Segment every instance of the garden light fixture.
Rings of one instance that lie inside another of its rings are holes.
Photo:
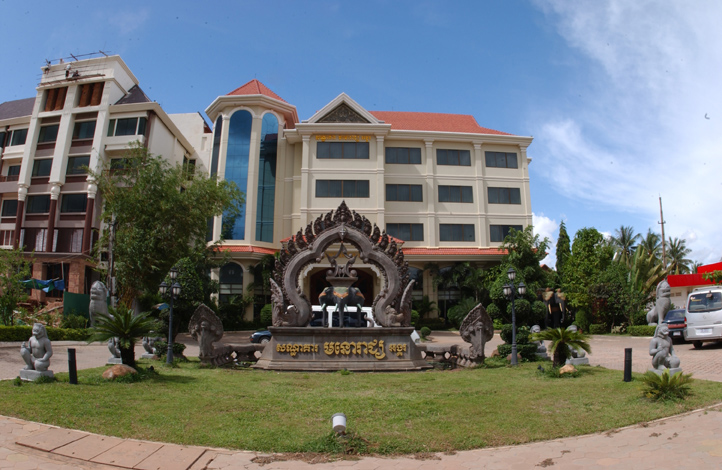
[[[168,343],[166,363],[170,365],[173,361],[173,300],[180,295],[181,289],[181,285],[176,280],[178,274],[178,270],[175,266],[170,270],[169,274],[172,284],[170,287],[170,302]],[[159,286],[160,293],[164,296],[167,292],[168,294],[169,286],[164,280]]]
[[[514,281],[516,277],[516,271],[511,266],[506,273],[511,283],[503,285],[503,293],[506,298],[511,300],[512,304],[512,342],[511,361],[511,365],[518,365],[517,351],[516,334],[515,301],[515,298],[522,297],[526,294],[526,285],[522,282],[517,286],[515,286]]]

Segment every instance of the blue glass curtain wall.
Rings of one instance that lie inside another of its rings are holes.
[[[275,186],[277,157],[278,119],[271,113],[267,113],[263,118],[262,125],[257,198],[256,225],[256,241],[273,242],[273,227],[275,196]]]
[[[249,160],[252,119],[251,114],[243,109],[232,114],[229,125],[229,133],[226,157],[225,180],[235,182],[241,192],[247,193],[248,166]],[[222,233],[224,240],[245,240],[245,204],[241,207],[240,215],[233,217],[223,214]]]

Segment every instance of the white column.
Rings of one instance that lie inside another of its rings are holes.
[[[526,217],[526,224],[528,225],[533,223],[530,193],[530,186],[528,166],[531,160],[527,156],[527,150],[528,146],[520,144],[520,159],[519,164],[520,168],[522,185],[521,184],[522,200],[524,201],[524,205]]]
[[[313,197],[310,179],[310,135],[302,135],[302,153],[301,176],[301,193],[300,216],[300,226],[305,227],[309,221],[309,208]]]
[[[384,140],[384,135],[376,135],[376,154],[377,162],[376,183],[377,211],[377,224],[380,228],[385,229],[385,163]]]
[[[221,139],[219,148],[218,167],[217,177],[219,181],[225,179],[225,172],[228,142],[230,115],[222,114],[222,127],[220,139]],[[222,215],[215,217],[213,225],[213,241],[217,241],[221,238],[222,222]],[[242,210],[246,210],[247,206],[246,207]]]
[[[433,151],[433,140],[425,140],[426,177],[426,192],[425,196],[427,201],[427,224],[425,236],[427,241],[427,246],[434,247],[438,245],[437,234],[436,202],[437,198],[436,177],[436,160]]]
[[[487,193],[485,181],[484,161],[481,150],[482,142],[474,142],[474,157],[476,173],[476,182],[475,186],[476,192],[477,215],[478,213],[476,230],[478,235],[477,243],[481,247],[488,245],[485,233],[486,229],[487,197]]]
[[[64,182],[65,178],[65,171],[67,167],[67,160],[72,140],[72,136],[74,127],[74,118],[69,109],[65,109],[62,114],[56,139],[52,165],[49,181],[51,184]]]
[[[18,184],[20,187],[25,186],[26,188],[30,186],[31,180],[32,169],[34,161],[34,156],[40,129],[38,116],[43,99],[44,90],[40,90],[37,94],[26,138],[21,167],[19,175]]]

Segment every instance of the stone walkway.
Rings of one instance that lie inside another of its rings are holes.
[[[128,468],[150,470],[316,469],[320,470],[340,468],[371,470],[388,468],[403,469],[528,469],[553,466],[557,469],[703,469],[722,468],[722,404],[711,408],[653,422],[603,433],[510,447],[481,449],[450,454],[436,454],[393,458],[366,458],[314,464],[251,452],[181,446],[96,435],[0,416],[0,469],[22,470],[109,469]],[[650,365],[648,352],[649,338],[594,336],[589,363],[622,371],[625,347],[633,348],[633,370],[643,373]],[[696,378],[722,381],[722,345],[710,344],[697,351],[691,345],[683,344],[675,347],[685,373],[693,373]],[[55,354],[52,368],[57,372],[67,371],[67,365],[60,359],[66,356],[68,347],[76,347],[79,368],[103,366],[109,354],[105,345],[59,342],[54,344]],[[22,364],[19,354],[19,343],[0,343],[0,379],[14,378]],[[439,333],[434,336],[435,344],[452,344],[460,341],[457,333]],[[244,332],[225,339],[229,342],[243,342],[249,336]],[[183,338],[188,344],[187,355],[197,354],[197,346],[188,338]],[[500,341],[497,336],[489,346],[492,350]]]

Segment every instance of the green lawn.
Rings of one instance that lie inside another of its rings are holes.
[[[681,403],[652,403],[640,397],[640,381],[622,382],[622,372],[586,367],[578,378],[552,379],[537,373],[538,363],[523,364],[517,367],[412,373],[282,373],[251,370],[203,369],[195,361],[170,370],[155,364],[158,375],[137,383],[114,383],[98,380],[103,368],[79,371],[80,386],[69,385],[66,374],[58,374],[59,383],[14,385],[11,381],[0,381],[0,414],[103,434],[183,444],[278,452],[310,452],[327,450],[331,416],[339,411],[347,415],[349,430],[368,442],[368,452],[385,454],[459,450],[522,443],[606,430],[667,416],[719,402],[722,397],[722,383],[694,381],[693,396]]]

